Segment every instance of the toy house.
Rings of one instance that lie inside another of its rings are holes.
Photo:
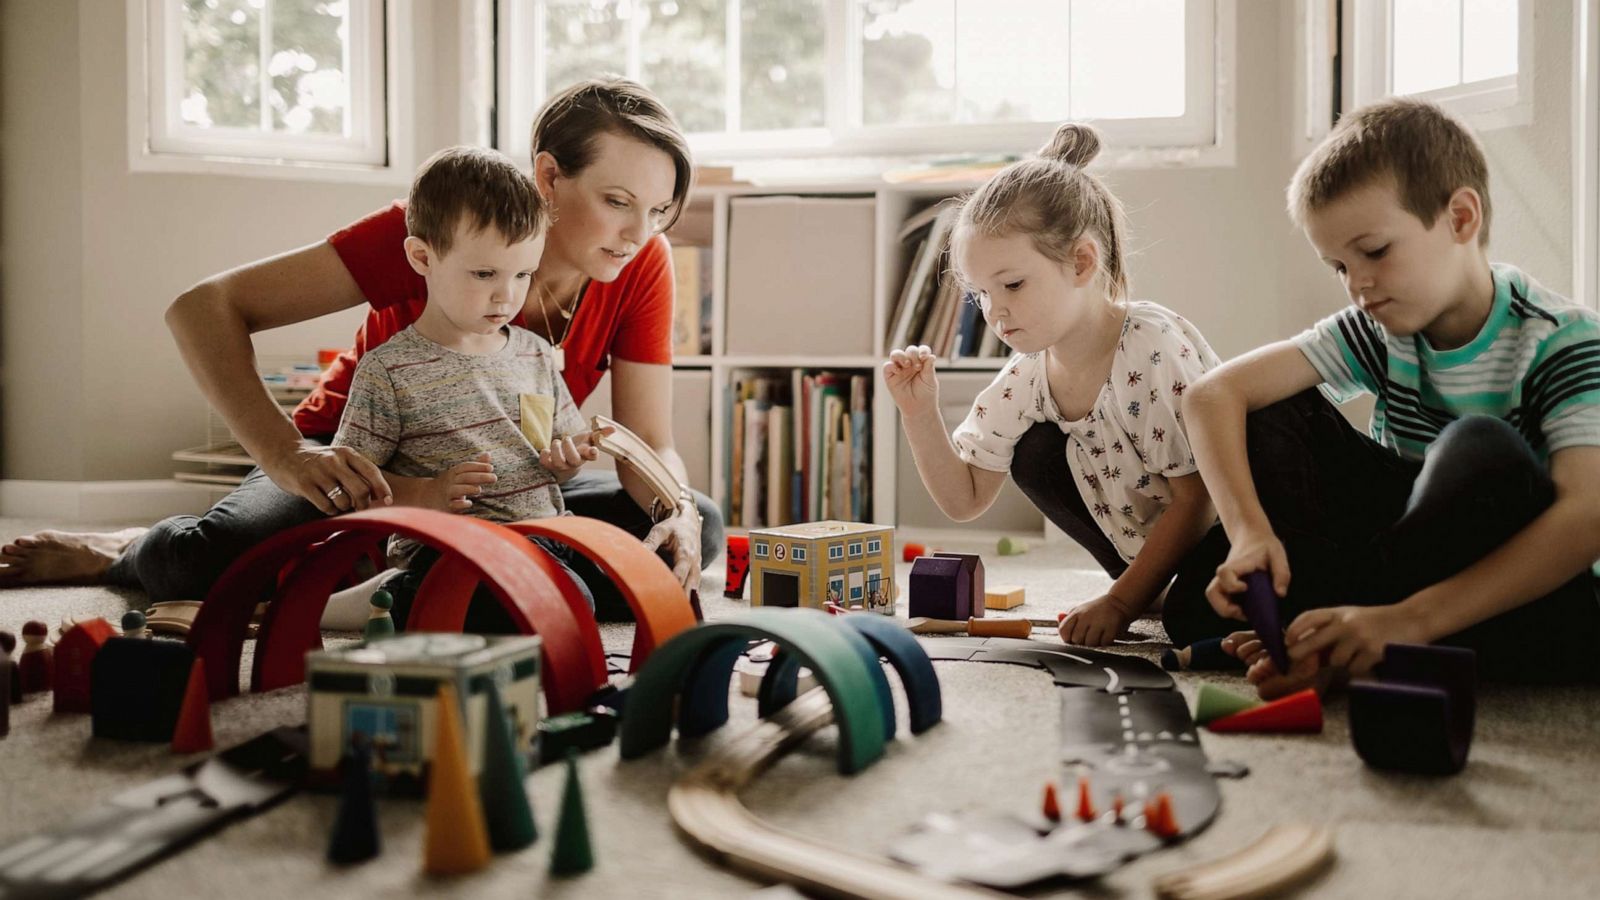
[[[78,623],[69,629],[56,645],[54,652],[54,712],[91,713],[91,663],[106,641],[118,633],[104,618],[93,618]]]
[[[469,766],[474,775],[481,770],[487,717],[487,686],[497,682],[507,713],[512,719],[514,744],[524,753],[531,753],[533,729],[543,713],[540,686],[541,637],[535,636],[491,636],[439,633],[409,633],[355,647],[313,652],[307,655],[308,711],[311,779],[319,785],[336,785],[339,760],[358,731],[372,747],[372,767],[402,791],[421,790],[435,739],[437,697],[441,683],[450,682],[460,700]]]
[[[824,608],[829,600],[844,606],[859,606],[869,611],[892,616],[894,607],[893,527],[840,521],[824,521],[749,531],[751,606]]]
[[[960,576],[970,587],[970,612],[957,618],[982,617],[985,611],[985,598],[986,594],[985,569],[981,556],[977,554],[965,554],[945,552],[934,552],[932,556],[958,559],[962,561],[962,568]]]
[[[972,603],[970,578],[962,578],[962,560],[949,557],[923,556],[914,560],[909,577],[908,613],[910,617],[925,617],[944,620],[965,620],[971,615]]]

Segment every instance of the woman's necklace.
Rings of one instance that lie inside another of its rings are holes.
[[[570,308],[564,306],[558,301],[554,301],[558,311],[564,323],[561,335],[557,338],[549,318],[544,293],[540,291],[540,311],[553,347],[555,363],[558,372],[564,371],[565,361],[563,344],[570,331],[572,319],[581,303],[583,295],[589,280],[584,278],[580,283],[577,293]]]

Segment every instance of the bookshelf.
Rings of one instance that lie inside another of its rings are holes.
[[[733,510],[731,400],[742,378],[763,373],[784,381],[795,369],[865,376],[871,394],[866,408],[870,446],[866,477],[871,499],[866,521],[898,527],[909,532],[1042,535],[1043,517],[1009,481],[994,508],[974,522],[959,525],[943,516],[925,494],[900,430],[897,411],[877,372],[890,348],[890,328],[916,243],[904,244],[899,236],[908,219],[938,202],[972,189],[976,183],[904,183],[867,182],[772,184],[719,184],[696,187],[689,209],[669,234],[676,258],[687,247],[697,248],[698,265],[710,270],[692,312],[707,324],[702,345],[675,356],[675,392],[681,402],[686,388],[711,391],[705,400],[695,397],[693,423],[680,412],[678,432],[701,428],[701,410],[710,410],[710,440],[699,439],[709,458],[697,461],[684,453],[695,487],[711,495],[728,517]],[[1006,360],[1002,357],[941,360],[941,410],[950,429],[960,422],[976,395]],[[830,289],[807,288],[823,272]],[[784,352],[773,352],[774,337],[781,337]],[[752,236],[739,230],[751,227],[768,230]],[[743,519],[729,531],[747,530]]]
[[[220,415],[208,405],[205,444],[173,451],[170,459],[182,465],[172,473],[175,480],[212,487],[213,501],[222,497],[239,485],[255,464],[238,442]],[[259,356],[257,363],[270,394],[288,414],[309,394],[320,369],[315,363],[292,357]]]

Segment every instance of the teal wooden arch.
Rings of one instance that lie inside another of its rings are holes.
[[[693,707],[679,717],[689,725],[685,735],[704,733],[719,724],[716,705],[720,696],[721,722],[726,720],[727,674],[748,640],[770,640],[813,673],[831,701],[840,734],[838,768],[845,775],[863,770],[883,755],[888,733],[884,725],[888,683],[871,645],[854,629],[843,627],[822,611],[803,609],[757,609],[683,632],[656,649],[638,673],[628,696],[621,725],[620,748],[622,759],[636,759],[664,746],[671,737],[674,701],[681,693],[683,706]],[[720,683],[712,676],[719,671],[724,673]]]

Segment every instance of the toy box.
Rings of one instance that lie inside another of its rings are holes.
[[[845,607],[858,606],[870,611],[892,616],[894,608],[894,528],[886,526],[838,521],[824,521],[750,531],[750,594],[752,607],[760,606],[825,608],[828,600]]]

